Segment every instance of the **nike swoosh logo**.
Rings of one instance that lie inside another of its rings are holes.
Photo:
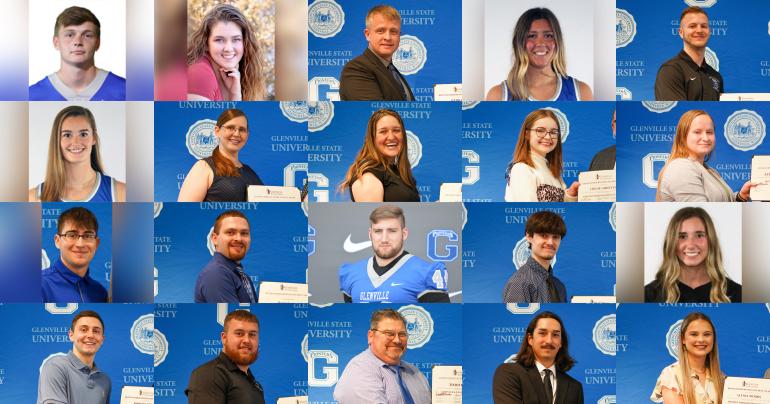
[[[344,250],[349,253],[355,253],[371,247],[371,241],[368,241],[356,243],[351,240],[351,234],[349,234],[344,242],[343,247]]]
[[[399,286],[403,285],[403,283],[391,283],[391,287]]]

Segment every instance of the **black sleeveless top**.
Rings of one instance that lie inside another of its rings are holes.
[[[211,186],[210,186],[204,199],[205,202],[231,202],[229,201],[244,202],[247,200],[247,186],[252,185],[264,185],[259,177],[248,165],[244,164],[239,170],[241,176],[235,177],[220,176],[216,172],[213,156],[203,159],[211,168],[214,173],[214,177]]]
[[[383,199],[384,202],[420,202],[418,190],[409,186],[401,179],[395,166],[391,166],[386,170],[381,166],[377,166],[364,171],[374,175],[383,185],[384,192]],[[355,202],[352,191],[352,185],[356,178],[351,181],[349,187],[350,197],[353,202]]]

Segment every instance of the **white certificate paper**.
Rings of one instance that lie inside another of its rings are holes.
[[[756,155],[752,157],[751,172],[751,182],[761,184],[751,189],[750,194],[750,199],[758,201],[770,201],[770,156],[766,155]]]
[[[722,404],[765,404],[770,403],[770,379],[732,377],[728,377],[725,381]]]
[[[462,202],[462,183],[443,183],[440,187],[440,195],[439,202]]]
[[[579,179],[580,186],[578,190],[578,202],[614,202],[616,199],[616,175],[615,170],[601,170],[595,171],[580,172]]]
[[[279,398],[278,397],[277,404],[308,404],[308,396],[295,396],[293,397],[285,397]]]
[[[435,84],[434,87],[434,101],[462,101],[462,84]]]
[[[260,284],[258,302],[261,303],[308,303],[308,284],[277,282],[261,282]]]
[[[462,404],[462,366],[434,366],[432,369],[432,404]]]
[[[121,391],[121,397],[120,404],[154,404],[154,388],[152,387],[124,386]]]
[[[301,202],[300,191],[299,189],[294,187],[249,185],[247,189],[247,202]]]

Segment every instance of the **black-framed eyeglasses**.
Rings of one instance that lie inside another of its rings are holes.
[[[539,127],[535,128],[527,128],[527,130],[534,131],[536,135],[539,139],[542,139],[546,137],[546,133],[551,139],[556,139],[560,138],[560,130],[558,129],[554,129],[550,130],[550,131],[543,127]]]
[[[408,333],[404,331],[396,333],[396,332],[390,330],[386,330],[370,329],[373,331],[379,332],[386,336],[387,338],[392,339],[397,336],[401,339],[407,339],[408,337]]]
[[[72,243],[77,242],[78,238],[82,238],[84,242],[88,243],[96,241],[97,236],[95,232],[87,232],[80,234],[75,231],[69,231],[62,234],[57,234],[61,237]]]

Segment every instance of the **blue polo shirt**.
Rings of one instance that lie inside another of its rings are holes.
[[[90,276],[90,268],[82,278],[66,267],[59,258],[50,268],[42,272],[41,282],[43,299],[45,303],[106,303],[108,300],[108,294],[106,289],[98,282]]]
[[[250,278],[246,277],[248,282],[244,283],[238,271],[243,271],[243,267],[238,263],[227,258],[217,251],[213,257],[200,273],[196,282],[194,294],[195,303],[255,303],[257,296],[256,291]],[[250,288],[255,299],[255,301],[251,301],[248,288]]]
[[[65,355],[61,354],[49,358],[40,369],[37,403],[104,404],[108,404],[111,392],[111,381],[108,375],[100,371],[94,362],[92,369],[83,363],[70,351]]]

